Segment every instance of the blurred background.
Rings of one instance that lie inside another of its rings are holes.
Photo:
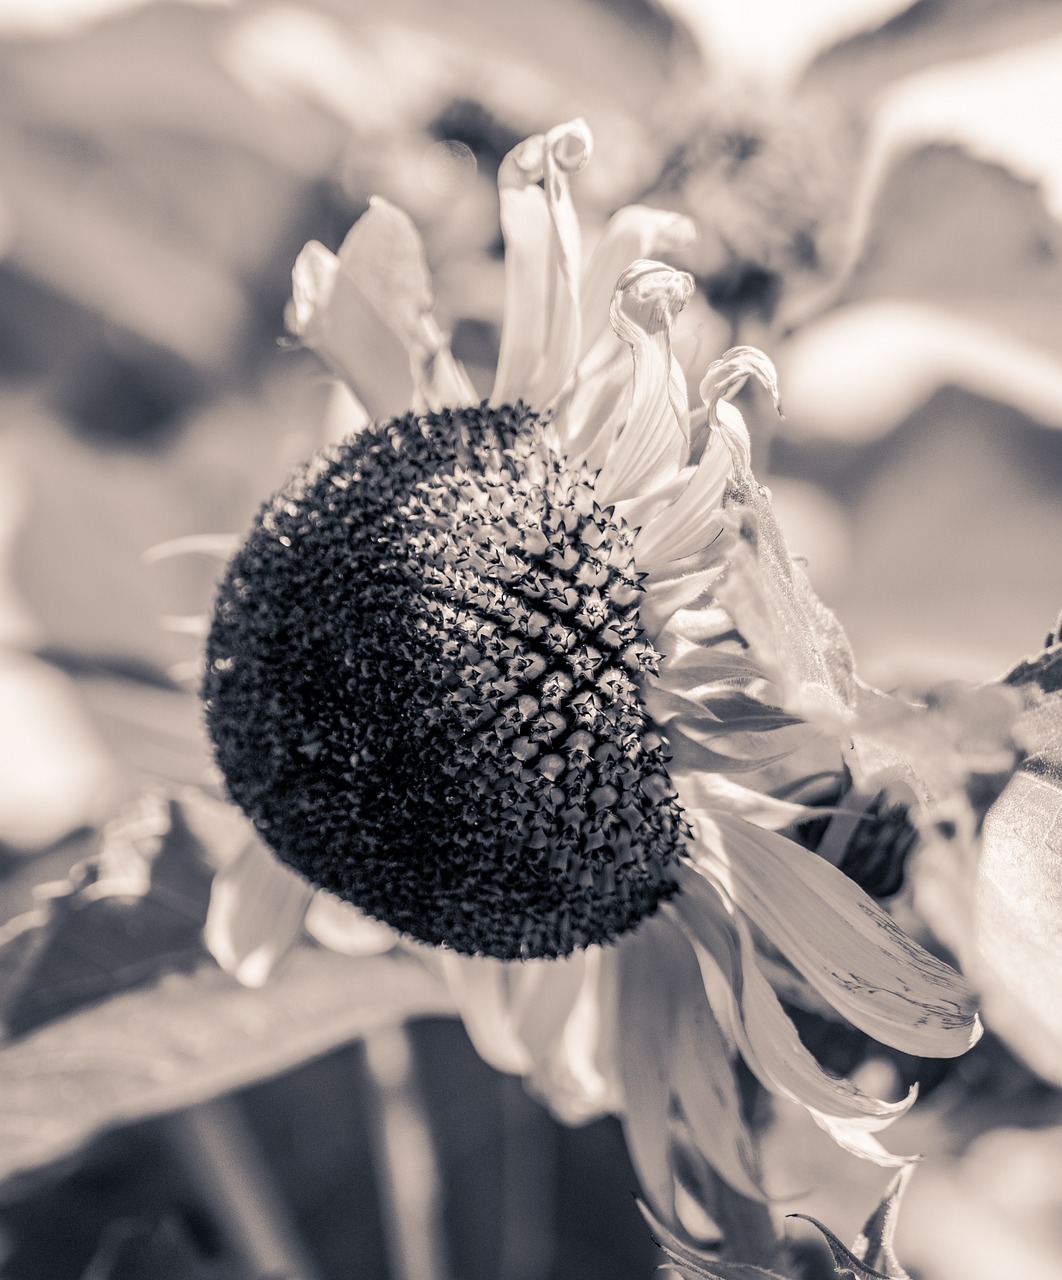
[[[688,212],[701,227],[698,242],[675,258],[699,283],[680,335],[694,377],[732,343],[760,344],[778,365],[786,419],[776,423],[749,402],[759,464],[794,549],[849,632],[864,677],[884,687],[991,678],[1041,646],[1062,601],[1062,2],[979,0],[614,0],[394,0],[383,10],[358,0],[0,0],[0,920],[0,1011],[0,1273],[8,1280],[259,1276],[622,1280],[649,1275],[658,1257],[634,1205],[635,1183],[615,1124],[563,1130],[511,1080],[483,1066],[447,1009],[408,974],[357,970],[307,946],[274,989],[239,992],[207,962],[198,943],[213,848],[226,837],[220,811],[144,812],[132,844],[156,857],[151,936],[114,935],[111,897],[146,895],[83,869],[107,823],[152,786],[219,796],[194,697],[199,627],[219,566],[209,538],[239,532],[289,469],[339,428],[323,369],[282,337],[292,262],[307,238],[335,248],[374,192],[406,208],[423,232],[442,319],[479,389],[490,389],[502,292],[495,174],[502,156],[521,138],[581,114],[595,132],[595,157],[574,188],[590,236],[617,207],[635,200]],[[960,1066],[923,1076],[926,1105],[895,1131],[897,1148],[933,1155],[916,1177],[899,1237],[902,1257],[923,1280],[1062,1275],[1062,1114],[1058,1089],[991,1034]],[[812,1212],[850,1239],[881,1193],[883,1170],[837,1163],[823,1136],[780,1108],[770,1150],[793,1210]],[[182,839],[200,861],[164,862]]]

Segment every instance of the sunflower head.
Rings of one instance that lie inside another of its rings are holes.
[[[639,686],[658,658],[638,623],[639,584],[628,527],[596,502],[592,474],[565,462],[547,422],[523,406],[482,406],[400,418],[370,429],[311,461],[263,510],[223,583],[208,645],[205,689],[208,722],[231,793],[278,854],[312,881],[423,941],[502,958],[554,956],[617,937],[647,915],[675,888],[670,873],[685,829],[668,774],[664,742],[648,722]]]

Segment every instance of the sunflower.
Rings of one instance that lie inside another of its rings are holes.
[[[303,466],[264,507],[224,575],[207,644],[203,690],[209,731],[232,799],[246,812],[277,861],[250,851],[217,880],[207,935],[215,956],[247,982],[261,982],[303,925],[342,949],[412,946],[443,971],[479,1052],[498,1069],[520,1073],[561,1118],[576,1123],[609,1111],[622,1116],[637,1174],[658,1217],[676,1220],[676,1152],[693,1148],[741,1195],[762,1200],[765,1194],[734,1068],[739,1056],[766,1090],[800,1103],[850,1152],[896,1164],[873,1135],[914,1101],[883,1102],[824,1069],[802,1044],[779,996],[797,993],[885,1044],[915,1055],[961,1055],[980,1034],[971,993],[960,975],[916,944],[868,894],[799,835],[813,817],[896,838],[896,804],[873,826],[894,760],[868,730],[889,700],[858,682],[842,630],[787,553],[766,494],[751,472],[748,431],[731,398],[752,377],[778,402],[772,366],[758,350],[735,347],[707,369],[694,413],[671,337],[693,279],[653,259],[693,237],[688,219],[636,205],[614,214],[585,265],[569,182],[591,157],[591,133],[577,120],[516,146],[498,174],[507,266],[504,317],[494,391],[481,401],[436,325],[423,249],[407,216],[375,199],[336,255],[311,242],[294,268],[293,331],[354,385],[369,362],[408,383],[408,411],[378,422],[361,413],[356,431]]]

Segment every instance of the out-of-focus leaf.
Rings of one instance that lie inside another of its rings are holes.
[[[0,1181],[69,1155],[100,1130],[185,1107],[281,1073],[385,1025],[421,1016],[453,1014],[452,1004],[441,983],[418,961],[391,956],[353,959],[307,946],[298,948],[263,991],[243,988],[208,961],[187,973],[168,972],[150,983],[45,1025],[0,1049]]]
[[[986,818],[975,900],[974,947],[984,993],[985,1015],[994,1028],[1045,1079],[1062,1084],[1062,645],[1055,644],[1033,660],[1019,664],[1005,678],[1005,683],[1021,692],[1027,705],[1018,727],[1028,736],[1031,753]]]
[[[905,1190],[915,1167],[910,1164],[897,1173],[889,1185],[882,1200],[867,1221],[852,1247],[848,1248],[837,1236],[820,1222],[804,1214],[790,1215],[809,1222],[823,1234],[833,1258],[837,1276],[849,1280],[912,1280],[896,1257],[893,1245],[899,1211]]]
[[[75,867],[67,883],[43,887],[41,906],[9,923],[0,936],[0,1007],[7,1036],[18,1036],[65,1014],[170,971],[192,968],[203,961],[201,936],[214,871],[176,804],[156,795],[148,795],[133,812],[112,823],[104,833],[101,852]]]
[[[1055,0],[922,0],[906,6],[875,31],[862,31],[821,54],[805,74],[803,86],[849,97],[866,103],[881,86],[921,68],[1037,39],[1062,28],[1062,6]]]
[[[149,1277],[153,1280],[253,1280],[243,1268],[228,1258],[206,1258],[184,1222],[176,1215],[144,1214],[140,1216],[120,1218],[108,1223],[102,1234],[99,1245],[80,1280],[134,1280],[138,1277]]]

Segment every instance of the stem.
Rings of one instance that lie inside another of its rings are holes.
[[[237,1100],[224,1096],[166,1117],[161,1126],[163,1136],[214,1219],[230,1256],[259,1280],[321,1280],[320,1271],[307,1250],[263,1154]]]
[[[390,1271],[393,1280],[450,1280],[443,1225],[441,1181],[433,1142],[419,1085],[408,1031],[401,1026],[376,1031],[363,1041],[367,1118]]]

